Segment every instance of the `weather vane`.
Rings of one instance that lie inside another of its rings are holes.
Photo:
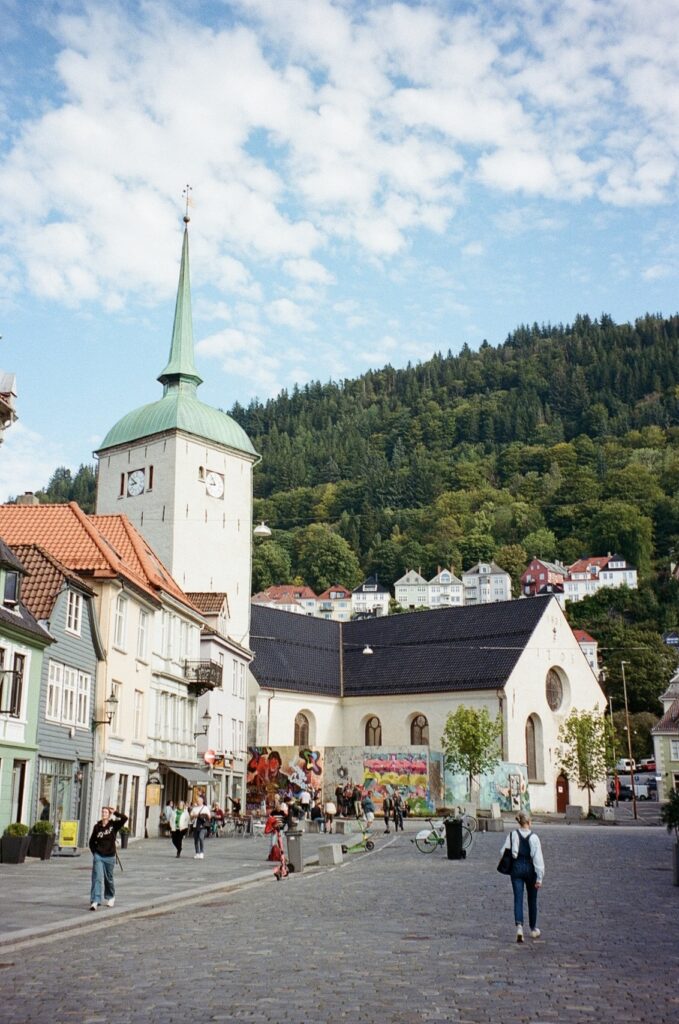
[[[182,195],[185,199],[185,214],[183,219],[185,224],[188,224],[190,222],[189,211],[189,207],[193,205],[191,198],[192,187],[190,184],[186,184],[185,188],[183,190]]]

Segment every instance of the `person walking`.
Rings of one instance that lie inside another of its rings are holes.
[[[530,933],[532,938],[537,939],[542,931],[537,927],[538,909],[538,893],[544,879],[544,861],[540,841],[537,835],[531,831],[531,819],[527,813],[521,812],[515,817],[520,827],[514,830],[506,837],[501,853],[510,848],[512,856],[511,880],[514,898],[514,912],[517,944],[524,942],[524,888],[527,896]]]
[[[51,807],[49,802],[46,797],[42,796],[40,799],[40,803],[42,807],[40,815],[40,821],[50,821],[50,811]]]
[[[400,792],[396,790],[393,797],[394,806],[393,809],[393,816],[395,831],[398,833],[399,827],[402,832],[404,830],[403,817],[403,811],[404,803]]]
[[[382,805],[382,810],[385,826],[385,834],[390,834],[390,818],[394,809],[394,802],[392,797],[387,790],[383,798]]]
[[[178,859],[181,855],[183,841],[188,831],[190,824],[190,817],[184,802],[180,801],[173,812],[169,823],[170,825],[172,842],[176,850],[176,856]]]
[[[299,799],[301,810],[301,815],[302,819],[306,819],[308,817],[311,807],[312,802],[311,798],[311,794],[307,788],[300,793]]]
[[[335,817],[337,814],[337,805],[331,800],[327,800],[324,808],[325,824],[325,829],[326,833],[334,833],[333,824]]]
[[[375,815],[375,806],[369,792],[366,791],[361,801],[363,813],[365,817],[366,826],[369,830],[374,821]]]
[[[121,814],[112,807],[104,806],[101,810],[101,819],[94,825],[89,841],[89,847],[93,856],[91,880],[90,903],[90,910],[95,911],[102,902],[102,884],[103,886],[103,898],[110,909],[115,904],[115,889],[113,873],[116,854],[116,838],[119,831],[128,819],[126,815]]]
[[[192,808],[190,816],[193,826],[193,832],[195,852],[194,859],[204,859],[204,841],[207,829],[209,826],[211,815],[209,807],[206,805],[204,797],[199,795],[196,803]]]

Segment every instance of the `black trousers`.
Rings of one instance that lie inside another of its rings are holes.
[[[184,829],[180,830],[172,830],[171,835],[172,842],[178,853],[181,853],[182,848],[183,840],[187,833],[188,829]]]

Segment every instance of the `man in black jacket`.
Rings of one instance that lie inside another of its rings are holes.
[[[94,826],[88,843],[93,856],[90,902],[90,910],[95,911],[102,901],[102,880],[103,878],[104,898],[108,907],[113,907],[115,902],[115,890],[113,874],[115,862],[117,833],[128,820],[126,815],[121,814],[111,807],[102,807],[102,817]]]

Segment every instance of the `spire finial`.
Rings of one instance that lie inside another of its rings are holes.
[[[191,198],[192,186],[187,183],[182,192],[182,195],[185,199],[185,214],[183,218],[184,223],[187,224],[190,222],[189,211],[189,207],[193,205]]]

